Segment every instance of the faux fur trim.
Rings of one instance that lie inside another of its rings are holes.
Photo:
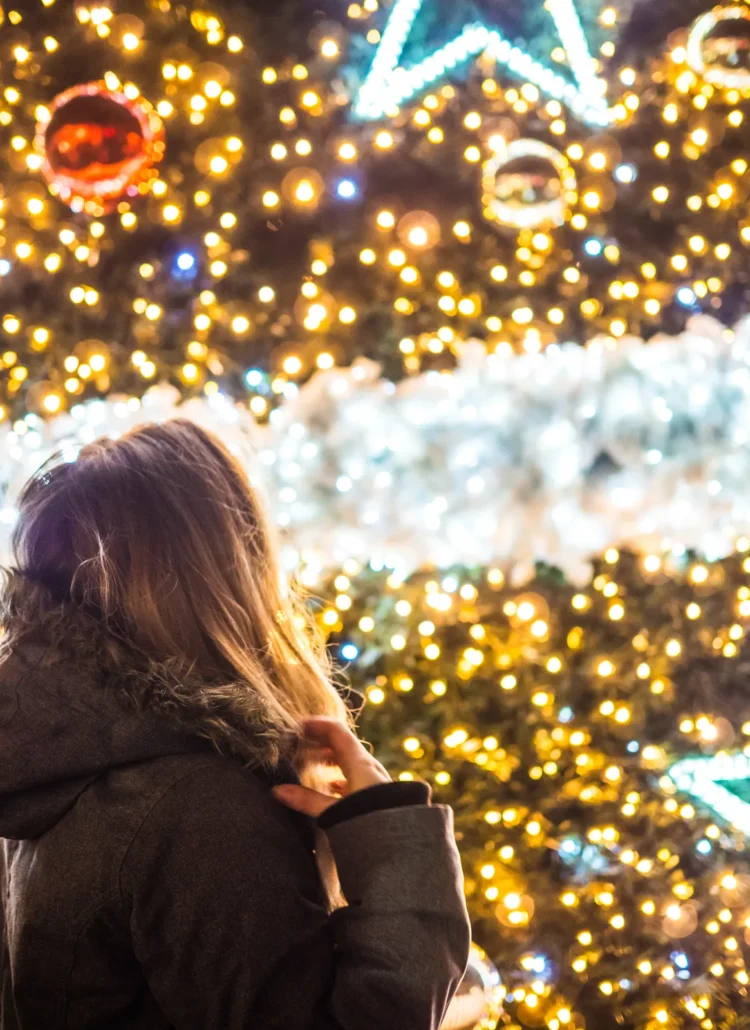
[[[175,661],[156,662],[141,654],[112,627],[70,601],[59,603],[47,587],[16,570],[7,571],[0,621],[5,633],[0,642],[0,652],[27,644],[44,647],[44,664],[71,662],[94,681],[106,684],[107,689],[116,689],[140,711],[161,711],[173,725],[177,723],[186,733],[208,740],[219,752],[231,754],[248,766],[276,767],[282,759],[294,760],[299,741],[271,721],[262,698],[245,682],[208,682]]]

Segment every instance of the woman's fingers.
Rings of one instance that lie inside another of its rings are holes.
[[[339,800],[339,799],[296,784],[285,784],[272,787],[272,793],[277,799],[289,807],[306,815],[316,818]]]
[[[347,780],[351,779],[353,770],[356,764],[369,756],[358,739],[350,729],[341,722],[332,718],[319,716],[310,718],[305,720],[305,729],[306,737],[320,746],[330,748],[333,755],[333,763],[339,767]]]

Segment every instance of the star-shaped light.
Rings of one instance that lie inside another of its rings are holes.
[[[564,103],[583,120],[600,125],[608,125],[610,118],[603,81],[597,77],[593,60],[574,0],[548,0],[545,5],[555,22],[559,36],[575,79],[575,84],[539,62],[504,38],[499,29],[477,22],[466,25],[455,38],[424,58],[417,64],[407,68],[399,64],[411,30],[425,0],[396,0],[369,72],[354,102],[354,116],[366,120],[377,119],[405,102],[462,62],[481,53],[486,53],[519,77],[537,86],[541,92]]]
[[[722,784],[750,780],[750,757],[743,753],[735,753],[685,759],[674,764],[669,771],[669,776],[679,790],[692,796],[711,809],[722,819],[744,835],[750,838],[750,804]]]

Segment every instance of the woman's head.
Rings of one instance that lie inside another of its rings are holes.
[[[213,738],[236,749],[244,718],[257,723],[260,712],[277,740],[270,756],[274,759],[297,738],[302,717],[323,713],[346,719],[346,707],[330,681],[323,651],[302,609],[297,609],[282,581],[270,532],[260,502],[242,470],[220,441],[187,420],[141,426],[117,440],[102,439],[83,448],[74,462],[52,460],[28,483],[19,501],[19,518],[13,538],[15,567],[6,591],[7,642],[34,629],[34,624],[51,606],[74,619],[85,613],[106,629],[118,660],[169,670],[169,701],[205,715]]]

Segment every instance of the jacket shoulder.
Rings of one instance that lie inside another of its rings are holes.
[[[227,812],[240,808],[246,812],[265,805],[268,789],[261,777],[234,760],[214,753],[194,753],[160,757],[111,769],[87,790],[92,807],[110,812],[118,819],[123,830],[130,829],[132,835],[137,834],[145,822],[157,822],[173,811],[189,811],[199,818],[209,818],[216,807]],[[220,818],[221,812],[216,810],[213,818]]]

